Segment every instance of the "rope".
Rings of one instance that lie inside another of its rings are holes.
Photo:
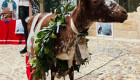
[[[95,69],[84,75],[74,80],[78,80],[90,74],[96,70],[97,70],[105,66],[110,63],[110,62],[115,60],[116,59],[121,56],[124,56],[120,54],[122,54],[122,50],[118,55],[118,56],[115,57],[107,62],[101,66]],[[124,55],[125,55],[125,54],[124,53]]]

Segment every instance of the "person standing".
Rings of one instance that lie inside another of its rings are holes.
[[[27,52],[27,43],[28,35],[27,26],[27,22],[25,20],[29,15],[29,0],[19,0],[19,18],[21,19],[24,29],[25,40],[26,44],[23,50],[20,51],[20,54],[23,54]]]

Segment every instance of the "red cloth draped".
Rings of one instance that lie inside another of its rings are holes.
[[[33,79],[34,69],[31,65],[29,59],[29,55],[26,55],[25,59],[26,67],[26,72],[28,80],[32,80]],[[34,58],[34,57],[33,56],[33,58]],[[38,80],[38,79],[37,78],[37,80]]]
[[[15,34],[16,20],[3,20],[1,21],[0,22],[0,44],[16,44],[14,45],[19,44],[25,44],[25,39],[24,34]]]

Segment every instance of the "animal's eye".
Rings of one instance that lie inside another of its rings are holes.
[[[92,3],[96,4],[98,2],[96,0]]]

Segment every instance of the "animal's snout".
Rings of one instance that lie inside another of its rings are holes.
[[[128,16],[126,9],[125,10],[122,6],[121,8],[121,12],[119,13],[121,13],[121,17],[119,18],[124,18],[126,20]]]
[[[121,15],[124,15],[122,16],[127,18],[128,16],[126,9],[124,9],[121,5],[120,7],[120,11]]]
[[[123,10],[122,13],[127,15],[127,11],[125,10]]]

